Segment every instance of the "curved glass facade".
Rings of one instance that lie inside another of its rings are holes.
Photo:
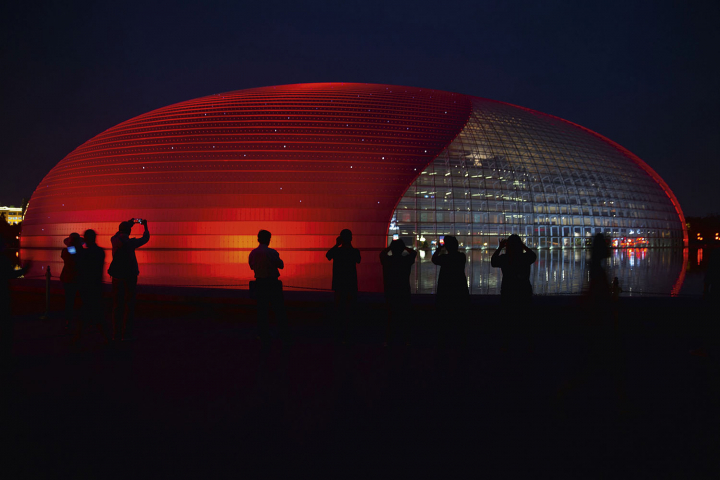
[[[389,235],[397,234],[409,244],[430,255],[441,235],[455,235],[466,251],[471,251],[468,275],[473,293],[494,293],[489,276],[479,274],[484,270],[481,252],[486,249],[494,250],[500,239],[512,234],[519,234],[531,248],[541,249],[588,247],[595,233],[602,233],[617,247],[641,248],[650,247],[683,247],[685,232],[681,213],[671,192],[650,168],[628,151],[597,134],[561,119],[504,103],[473,98],[471,114],[467,124],[454,140],[416,179],[398,203],[390,224]],[[435,273],[432,267],[416,273],[416,291],[434,292]]]

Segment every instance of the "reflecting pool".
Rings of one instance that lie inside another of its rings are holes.
[[[617,276],[624,295],[675,295],[686,292],[683,288],[690,262],[688,249],[648,248],[611,250],[611,257],[605,262],[609,279]],[[579,294],[587,283],[590,249],[539,249],[537,262],[532,266],[531,279],[534,294],[545,295]],[[468,262],[466,272],[471,293],[485,295],[499,295],[502,276],[500,269],[492,268],[490,262],[494,249],[469,251],[465,253],[473,260]],[[418,261],[411,276],[411,283],[414,293],[435,293],[438,268],[431,261],[432,251],[419,251]]]

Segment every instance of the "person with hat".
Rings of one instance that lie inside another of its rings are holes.
[[[150,238],[147,220],[139,219],[132,219],[120,223],[117,233],[111,238],[112,252],[113,258],[107,273],[112,277],[112,294],[113,302],[112,321],[113,341],[128,340],[132,337],[133,329],[136,293],[139,271],[135,250],[146,244]],[[130,238],[132,228],[135,223],[140,223],[144,228],[144,232],[141,238]]]
[[[65,320],[64,329],[68,331],[73,318],[75,299],[78,294],[78,277],[77,254],[82,249],[83,241],[78,233],[73,232],[63,241],[66,247],[61,250],[61,257],[63,261],[63,268],[61,272],[60,279],[63,286],[65,297],[65,307],[64,314]]]

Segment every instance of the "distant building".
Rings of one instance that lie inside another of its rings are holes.
[[[21,208],[1,206],[0,209],[0,213],[10,225],[15,225],[21,223],[23,220],[23,209]]]

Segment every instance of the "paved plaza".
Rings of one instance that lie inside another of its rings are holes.
[[[137,339],[109,348],[92,328],[75,348],[62,330],[61,296],[52,295],[50,319],[40,321],[44,299],[38,290],[15,292],[16,336],[13,362],[3,375],[3,426],[5,463],[18,473],[11,478],[213,477],[220,474],[239,476],[279,470],[305,476],[326,473],[340,479],[357,474],[394,477],[439,470],[448,478],[489,476],[506,478],[561,477],[708,478],[717,462],[720,386],[716,337],[700,320],[706,312],[699,298],[621,298],[619,313],[619,369],[588,361],[588,330],[582,320],[587,312],[579,297],[538,297],[535,302],[531,334],[506,334],[497,296],[475,298],[469,319],[452,320],[435,311],[431,297],[415,298],[412,343],[396,342],[384,347],[385,312],[378,296],[361,297],[353,340],[345,344],[334,341],[330,298],[321,293],[294,293],[286,296],[293,339],[288,345],[277,339],[265,349],[255,337],[253,304],[226,291],[203,295],[141,295],[137,310]],[[458,326],[445,345],[437,343],[439,325],[454,320]],[[707,356],[688,354],[701,343]]]

